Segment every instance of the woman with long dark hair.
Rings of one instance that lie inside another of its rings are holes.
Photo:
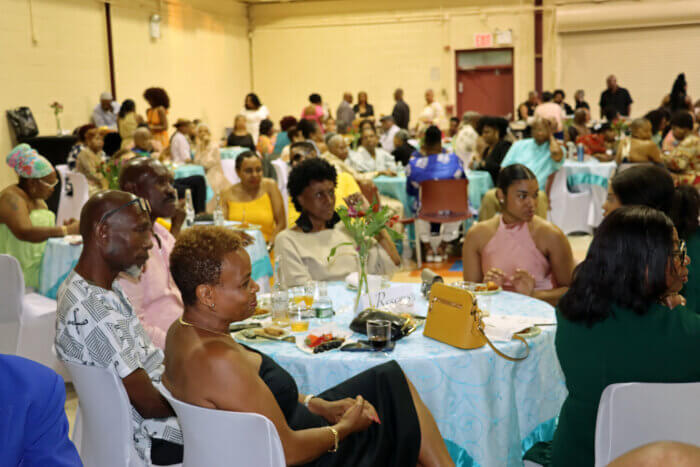
[[[540,443],[527,452],[525,458],[546,465],[573,467],[594,465],[594,440],[599,400],[604,389],[611,384],[630,382],[656,382],[675,383],[700,381],[700,361],[695,357],[700,354],[700,316],[678,306],[680,299],[679,292],[687,279],[687,258],[684,242],[679,237],[670,218],[658,210],[645,206],[628,206],[616,210],[605,218],[594,237],[585,260],[576,268],[569,290],[560,300],[557,312],[556,351],[566,382],[568,394],[560,412],[558,426],[551,445]]]
[[[131,99],[125,99],[121,105],[120,108],[117,121],[118,131],[121,138],[121,149],[128,149],[133,147],[133,136],[138,126],[144,122],[143,118],[139,115],[136,112],[135,102]]]

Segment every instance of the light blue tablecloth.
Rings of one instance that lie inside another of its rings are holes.
[[[422,328],[397,343],[392,353],[347,352],[333,351],[315,355],[304,353],[292,344],[272,342],[256,344],[257,349],[268,354],[294,377],[301,393],[315,394],[333,386],[364,370],[391,359],[396,360],[417,388],[422,398],[433,414],[443,436],[465,449],[478,466],[522,466],[521,454],[535,442],[553,436],[554,422],[566,395],[563,377],[554,350],[554,326],[545,326],[541,335],[528,340],[531,348],[530,356],[524,362],[514,363],[497,356],[488,346],[472,350],[461,350],[422,336]],[[539,317],[552,321],[554,308],[544,302],[513,293],[502,292],[492,297],[490,309],[491,314],[515,314]],[[332,320],[346,330],[353,316],[348,309],[355,295],[339,283],[331,283],[328,290],[338,314]],[[508,354],[520,354],[523,345],[515,342],[496,342],[497,346]],[[416,303],[416,313],[426,313],[427,303],[421,296]],[[313,319],[309,330],[328,321]],[[418,298],[418,284],[412,286]]]
[[[61,238],[53,238],[48,240],[42,261],[40,273],[39,294],[55,299],[59,287],[78,261],[82,250],[82,245],[70,245]],[[251,258],[252,270],[252,278],[265,289],[269,290],[269,279],[273,274],[271,262],[261,230],[247,230],[246,232],[254,238],[254,243],[246,248]]]
[[[203,166],[192,164],[187,164],[176,167],[174,170],[174,179],[184,178],[192,176],[199,175],[205,177],[206,184],[207,188],[207,203],[214,197],[214,193],[206,177],[206,173]]]
[[[220,152],[221,159],[236,159],[238,155],[246,151],[250,150],[249,148],[237,146],[232,147],[228,147],[222,148],[221,147]]]

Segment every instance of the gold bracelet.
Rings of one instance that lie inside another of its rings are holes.
[[[328,450],[328,452],[332,452],[333,453],[337,452],[339,444],[339,436],[338,431],[334,428],[330,426],[326,427],[331,431],[334,437],[334,446],[333,448]]]

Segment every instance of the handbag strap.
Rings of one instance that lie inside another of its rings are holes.
[[[513,338],[521,341],[525,344],[526,350],[526,354],[522,357],[513,357],[509,356],[497,349],[494,345],[486,335],[480,325],[478,328],[480,332],[485,339],[488,344],[494,351],[498,355],[507,360],[515,362],[522,361],[526,359],[529,355],[530,351],[529,345],[523,337],[516,334]]]

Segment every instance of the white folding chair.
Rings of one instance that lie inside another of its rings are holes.
[[[240,178],[236,172],[235,165],[235,159],[222,159],[221,161],[224,175],[228,181],[232,184],[236,184],[240,182]]]
[[[76,421],[76,426],[81,426],[81,432],[74,434],[81,458],[86,467],[145,467],[146,465],[138,455],[133,443],[131,409],[127,394],[120,379],[114,371],[97,367],[64,362],[73,379],[73,383],[79,398],[79,413],[75,416],[80,418],[80,422]]]
[[[61,190],[56,221],[56,225],[63,225],[64,221],[72,218],[79,220],[82,207],[86,203],[89,198],[89,192],[87,178],[81,173],[69,171],[67,165],[58,165],[56,166],[61,182]],[[69,197],[67,189],[70,184],[72,187],[72,193]]]
[[[69,381],[68,375],[63,365],[56,357],[53,351],[53,344],[55,336],[55,325],[57,305],[56,301],[35,293],[25,294],[25,285],[22,270],[16,258],[10,255],[0,255],[0,296],[4,302],[0,309],[0,353],[18,355],[33,360],[51,368]]]
[[[592,202],[592,195],[590,191],[575,193],[569,191],[567,185],[567,179],[566,170],[563,168],[555,173],[550,192],[550,203],[549,220],[560,228],[567,235],[574,232],[592,233],[592,228],[588,221],[588,217]]]
[[[602,393],[597,416],[595,439],[595,466],[605,466],[618,457],[638,447],[657,441],[676,441],[700,446],[700,383],[622,383],[609,385]]]
[[[285,218],[289,218],[288,209],[289,197],[287,189],[287,185],[289,173],[289,167],[287,163],[279,158],[271,162],[274,168],[276,173],[278,187],[281,193],[283,199],[283,203],[285,211]]]
[[[158,388],[171,405],[178,416],[184,439],[184,452],[183,467],[225,467],[232,466],[285,467],[286,463],[281,441],[274,425],[270,420],[260,414],[235,412],[203,408],[186,403],[174,398],[164,386],[160,384]]]

